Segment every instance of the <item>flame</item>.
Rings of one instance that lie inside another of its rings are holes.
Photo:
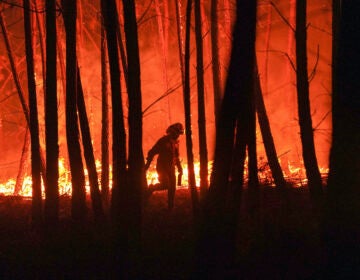
[[[307,185],[307,180],[304,167],[298,164],[293,163],[289,161],[287,165],[290,174],[283,173],[286,180],[291,181],[294,187],[299,187]],[[60,195],[71,195],[71,176],[70,171],[66,166],[65,161],[62,157],[59,161],[59,179],[58,183]],[[263,157],[259,159],[259,179],[261,183],[275,187],[270,168],[267,163],[263,161]],[[6,182],[0,183],[0,195],[9,196],[14,195],[14,192],[16,183],[16,179],[10,177]],[[19,196],[28,197],[32,197],[32,181],[31,176],[25,176],[20,192],[18,194]],[[158,176],[155,167],[151,166],[146,174],[147,184],[153,184],[158,183]],[[183,176],[182,185],[176,188],[186,188],[188,185],[188,169],[186,164],[183,164]],[[200,186],[200,162],[195,162],[194,166],[196,185]],[[86,183],[85,187],[88,194],[90,191],[90,187],[88,179],[88,172],[85,168]],[[330,169],[321,167],[320,170],[322,177],[325,177]],[[101,162],[96,159],[96,165],[98,174],[101,174]],[[246,159],[244,172],[245,182],[248,174],[247,165],[247,161]],[[42,183],[42,195],[45,197],[44,185]],[[209,162],[208,168],[209,172],[212,167],[212,162]],[[111,177],[111,165],[110,167],[110,175]],[[111,180],[110,176],[110,187],[111,189]],[[208,179],[210,179],[210,171],[209,176]]]

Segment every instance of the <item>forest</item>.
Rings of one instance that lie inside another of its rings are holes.
[[[359,4],[355,1],[327,0],[314,1],[298,0],[185,0],[96,0],[0,0],[0,151],[0,266],[2,279],[47,279],[57,277],[68,279],[260,279],[353,279],[359,276],[360,216],[360,165],[358,157],[360,136],[359,71]],[[174,122],[184,125],[184,134],[179,137],[179,150],[182,181],[176,186],[174,208],[167,208],[170,188],[149,193],[150,187],[162,180],[154,160],[150,166],[148,152],[159,138],[166,135]]]

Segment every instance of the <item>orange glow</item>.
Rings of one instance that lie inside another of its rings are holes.
[[[291,182],[294,187],[300,187],[306,185],[307,181],[304,168],[288,162],[288,169],[290,170],[290,174],[284,174],[285,179]],[[64,159],[59,159],[59,195],[71,195],[71,182],[70,171],[64,166]],[[267,185],[275,186],[272,177],[270,168],[265,163],[265,167],[260,168],[258,174],[260,182]],[[16,180],[12,178],[0,184],[0,195],[10,196],[14,194]],[[21,189],[18,195],[25,197],[32,197],[32,183],[31,176],[26,176]],[[158,177],[155,168],[151,166],[146,175],[148,185],[158,183]],[[181,186],[177,186],[177,188],[188,188],[188,169],[186,164],[183,164],[183,177]],[[195,162],[194,167],[197,188],[200,186],[200,179],[199,175],[200,171],[200,162]],[[90,189],[89,182],[87,176],[88,174],[85,168],[86,182],[86,191],[89,195]],[[328,173],[328,168],[320,168],[320,172],[324,178]],[[247,160],[245,163],[244,177],[246,183],[248,174],[247,165]],[[97,159],[96,163],[98,174],[101,174],[101,163]],[[208,168],[209,172],[212,167],[212,162],[209,162]],[[42,184],[43,197],[45,197],[44,187]],[[111,187],[111,177],[110,179],[110,189]],[[111,175],[111,166],[110,168],[110,177]],[[210,172],[208,179],[210,180]]]

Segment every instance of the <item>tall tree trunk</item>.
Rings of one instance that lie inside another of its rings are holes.
[[[124,206],[122,216],[128,231],[127,236],[129,247],[130,258],[139,257],[139,253],[141,237],[142,211],[142,192],[145,188],[146,176],[144,166],[144,158],[142,146],[142,101],[141,90],[140,67],[140,62],[138,40],[138,35],[136,17],[135,0],[123,0],[124,31],[125,30],[128,72],[128,89],[129,111],[128,117],[129,137],[129,145],[128,168],[129,180],[126,194],[127,200]],[[136,278],[132,273],[136,272],[136,266],[129,268],[131,275]]]
[[[98,222],[103,222],[105,217],[102,205],[101,195],[99,187],[98,175],[97,173],[95,160],[92,142],[89,124],[87,115],[83,89],[81,81],[80,69],[77,67],[77,106],[79,118],[82,139],[83,145],[84,156],[88,172],[89,181],[90,187],[90,192],[95,221]]]
[[[296,1],[296,30],[295,34],[296,42],[296,60],[297,68],[296,79],[298,104],[298,108],[300,131],[304,164],[306,171],[310,193],[314,203],[318,203],[322,196],[322,187],[321,176],[318,167],[315,149],[313,129],[312,124],[310,103],[309,96],[309,87],[307,63],[307,38],[306,15],[306,1]]]
[[[221,83],[219,54],[218,37],[219,22],[218,19],[218,0],[211,0],[211,35],[212,67],[213,83],[214,99],[214,103],[215,123],[218,122],[220,106],[221,106]]]
[[[273,137],[271,132],[270,123],[267,114],[260,82],[257,65],[256,63],[255,68],[255,88],[254,88],[256,104],[256,108],[258,119],[259,124],[268,161],[272,174],[275,184],[279,189],[284,189],[286,185],[286,182],[280,165],[278,159]]]
[[[84,221],[87,212],[86,205],[85,179],[84,168],[81,153],[79,129],[77,113],[77,104],[78,96],[77,92],[78,88],[77,83],[78,82],[76,46],[76,29],[77,7],[77,0],[62,0],[63,16],[66,34],[66,135],[70,166],[72,186],[72,218],[77,221]]]
[[[185,42],[184,69],[184,83],[183,94],[184,102],[186,141],[187,158],[188,172],[188,178],[190,193],[191,193],[193,212],[195,217],[197,217],[199,209],[198,195],[196,187],[195,174],[194,167],[193,144],[192,140],[191,117],[190,87],[190,30],[191,20],[192,0],[188,0],[186,10],[186,19]]]
[[[176,12],[175,10],[176,16],[177,38],[179,54],[180,69],[181,73],[182,85],[184,91],[185,86],[185,82],[184,57],[185,56],[183,32],[182,33],[183,28],[182,23],[181,17],[182,19],[181,8],[181,1],[179,0],[175,0],[175,4]]]
[[[108,91],[108,76],[106,58],[106,44],[105,31],[104,20],[101,16],[102,23],[101,28],[101,88],[102,96],[101,100],[102,104],[102,108],[101,113],[102,113],[101,122],[102,123],[101,130],[101,164],[102,168],[101,175],[101,192],[103,201],[108,208],[109,198],[109,136],[109,124]]]
[[[45,130],[46,152],[46,177],[47,183],[45,187],[45,192],[46,196],[45,201],[45,223],[50,226],[50,225],[58,222],[59,214],[59,197],[58,180],[59,176],[58,163],[59,154],[58,137],[58,118],[57,99],[56,48],[57,31],[56,24],[56,0],[46,0],[45,6],[46,8],[46,72],[45,95]]]
[[[237,0],[237,19],[234,29],[232,50],[229,68],[229,72],[222,104],[220,118],[216,128],[216,141],[214,161],[210,186],[204,205],[200,231],[199,249],[200,253],[199,259],[203,267],[210,268],[207,276],[215,278],[225,273],[225,267],[231,267],[234,263],[236,250],[236,233],[239,208],[234,205],[234,192],[229,192],[229,178],[236,166],[235,158],[245,162],[245,144],[250,145],[251,135],[250,129],[254,129],[252,124],[254,111],[251,107],[253,96],[253,80],[255,56],[256,10],[258,1]],[[235,132],[245,138],[234,146]],[[241,158],[234,152],[241,152]]]
[[[31,163],[32,185],[32,222],[34,226],[41,224],[42,220],[42,203],[41,180],[41,159],[40,152],[39,129],[36,88],[34,68],[33,34],[32,21],[30,10],[31,7],[30,0],[23,0],[24,10],[24,20],[25,42],[27,69],[27,74],[29,97],[30,128],[31,146]]]
[[[120,213],[123,209],[124,200],[128,199],[123,194],[127,187],[128,180],[127,176],[126,145],[126,137],[123,113],[122,102],[120,78],[120,68],[118,51],[116,27],[118,23],[118,17],[116,5],[114,0],[109,1],[101,0],[101,11],[104,19],[105,25],[110,71],[111,96],[112,110],[112,150],[113,168],[112,175],[113,181],[111,203],[111,216],[114,233],[114,237],[116,258],[121,258],[121,254],[124,254],[123,249],[127,241],[125,228],[121,228],[122,217],[126,213]],[[124,267],[120,266],[120,272]]]
[[[202,29],[202,23],[200,5],[200,0],[195,0],[194,10],[195,18],[196,52],[197,57],[196,58],[197,62],[196,66],[197,74],[197,80],[198,102],[198,119],[199,141],[200,168],[200,192],[202,198],[205,194],[208,187],[208,157],[206,135],[206,124],[205,101],[204,78],[203,46]]]
[[[360,148],[360,103],[358,95],[360,88],[360,55],[359,51],[360,45],[359,31],[360,25],[360,18],[358,12],[360,8],[360,1],[347,1],[333,0],[333,100],[332,104],[333,118],[333,124],[332,145],[330,155],[330,169],[329,173],[324,235],[328,251],[328,265],[326,269],[324,278],[339,279],[358,279],[360,275],[359,259],[360,245],[359,239],[360,225],[360,162],[359,158]]]

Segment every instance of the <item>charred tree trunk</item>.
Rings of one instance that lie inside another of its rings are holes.
[[[214,161],[211,181],[207,196],[204,202],[203,214],[201,222],[199,246],[200,256],[200,267],[210,268],[205,276],[213,278],[222,277],[228,272],[225,267],[230,268],[234,265],[236,250],[236,240],[237,220],[239,208],[233,203],[234,193],[229,191],[229,178],[233,171],[235,160],[234,155],[235,151],[241,152],[242,158],[239,159],[244,163],[245,157],[245,143],[250,146],[251,133],[248,129],[253,129],[252,122],[254,109],[251,109],[253,96],[253,80],[255,56],[256,13],[257,1],[237,0],[237,17],[233,35],[233,42],[229,68],[229,72],[222,104],[220,118],[216,128],[216,141]],[[234,145],[235,131],[245,137],[236,150]],[[233,274],[229,278],[236,278]]]
[[[127,239],[129,243],[129,252],[131,258],[136,257],[139,252],[141,239],[142,207],[142,192],[145,188],[146,176],[144,166],[144,157],[142,147],[142,101],[141,90],[140,65],[137,24],[136,19],[135,1],[123,0],[124,26],[126,40],[126,44],[128,72],[128,89],[129,111],[128,117],[129,135],[129,147],[128,168],[129,180],[126,195],[127,199],[124,205],[122,217],[124,220],[124,225],[127,229]],[[130,270],[131,276],[136,270],[131,271],[137,267],[131,267]]]
[[[218,37],[218,30],[219,26],[218,17],[218,9],[217,11],[218,4],[218,0],[211,0],[211,37],[212,65],[213,85],[214,97],[214,101],[215,123],[218,122],[220,106],[221,106],[221,88],[220,83],[221,85],[220,68],[219,54]]]
[[[285,189],[286,183],[281,167],[279,163],[275,146],[273,138],[271,131],[270,124],[267,114],[260,82],[257,65],[255,65],[255,86],[254,93],[255,91],[256,108],[260,129],[261,131],[269,166],[271,170],[274,181],[276,185],[279,189]]]
[[[58,180],[59,176],[58,163],[59,152],[58,139],[58,120],[57,97],[56,52],[56,39],[57,35],[56,20],[56,0],[46,0],[46,72],[45,95],[45,130],[46,152],[46,177],[47,183],[45,189],[46,196],[45,203],[45,221],[47,225],[51,225],[53,223],[57,223],[59,216],[59,197]]]
[[[184,86],[183,91],[184,107],[185,117],[186,145],[187,155],[188,173],[188,177],[189,187],[191,195],[192,200],[193,212],[195,217],[198,215],[199,207],[198,195],[196,187],[195,174],[194,167],[193,144],[192,140],[191,117],[190,89],[190,30],[191,20],[192,0],[188,0],[186,10],[186,19],[185,42],[184,70]]]
[[[360,8],[360,1],[345,1],[333,0],[333,7],[333,100],[332,104],[333,118],[333,124],[332,145],[330,155],[330,170],[329,174],[324,233],[328,252],[328,265],[326,269],[324,278],[339,279],[356,279],[360,277],[359,257],[360,247],[359,239],[360,225],[360,162],[359,158],[360,148],[360,102],[358,96],[360,88],[360,55],[359,50],[360,46],[359,39],[360,18],[358,12]]]
[[[322,187],[321,176],[318,167],[315,149],[313,128],[312,125],[311,112],[309,96],[309,86],[307,64],[307,38],[306,15],[306,1],[296,1],[296,30],[295,34],[296,40],[296,62],[297,66],[296,75],[297,95],[298,101],[298,108],[300,131],[302,146],[302,151],[305,169],[308,180],[308,184],[311,196],[316,205],[322,197]]]
[[[201,197],[204,197],[208,188],[208,157],[206,135],[206,122],[205,101],[204,78],[203,46],[202,29],[202,23],[200,5],[200,0],[195,0],[194,10],[195,18],[196,52],[197,58],[196,56],[197,64],[196,68],[197,72],[197,80],[198,102],[198,119],[199,141],[200,168],[200,191]]]
[[[42,204],[41,181],[41,161],[40,152],[39,129],[38,117],[36,88],[34,68],[33,34],[32,21],[30,11],[30,0],[23,0],[24,10],[24,20],[25,42],[27,69],[27,73],[29,97],[30,128],[31,148],[31,164],[32,186],[32,222],[34,226],[41,224],[42,220]]]
[[[102,109],[101,142],[101,164],[102,168],[101,175],[101,191],[102,199],[106,207],[108,207],[109,199],[109,136],[109,125],[108,86],[108,76],[106,58],[106,42],[105,33],[104,20],[101,16],[102,23],[101,30],[101,88],[102,96],[101,100],[102,104]]]
[[[77,106],[79,118],[82,139],[83,145],[84,156],[88,172],[89,181],[90,187],[90,192],[95,221],[100,222],[104,221],[105,216],[104,214],[99,186],[98,175],[96,168],[96,166],[93,148],[90,130],[87,114],[82,84],[81,81],[80,69],[77,67]]]
[[[77,91],[78,89],[77,84],[78,80],[76,52],[76,29],[77,7],[77,0],[62,0],[63,16],[66,33],[66,135],[70,166],[72,186],[72,218],[77,221],[84,221],[87,212],[86,207],[85,176],[81,153],[79,129],[77,114],[77,102],[78,96]]]

